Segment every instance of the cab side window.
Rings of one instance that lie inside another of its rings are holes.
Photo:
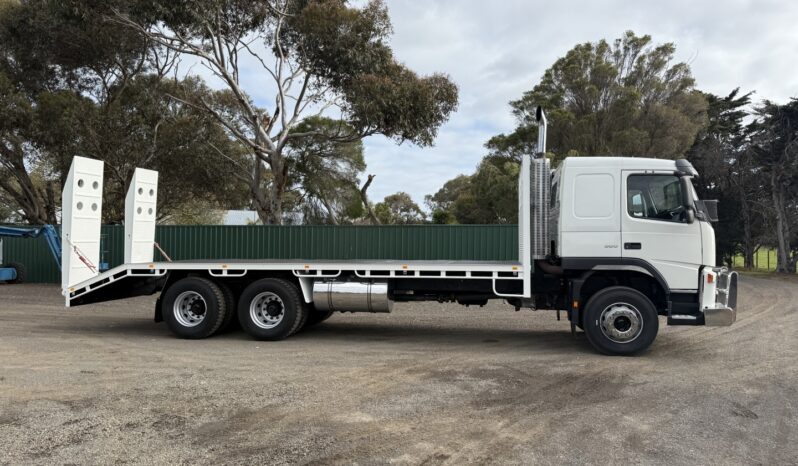
[[[684,222],[684,207],[682,203],[682,186],[678,177],[674,175],[629,175],[627,182],[627,210],[629,215],[634,218],[650,219],[655,220],[678,222]]]

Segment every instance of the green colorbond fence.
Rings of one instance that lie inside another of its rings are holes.
[[[155,239],[173,260],[208,259],[284,259],[337,260],[373,259],[517,261],[517,229],[515,225],[388,225],[382,226],[157,226]],[[43,238],[30,239],[4,238],[3,243],[3,262],[18,262],[25,265],[30,283],[59,283],[60,275]],[[120,225],[102,227],[102,260],[112,267],[123,263],[124,247],[124,227]],[[155,260],[161,260],[160,254],[156,252]]]

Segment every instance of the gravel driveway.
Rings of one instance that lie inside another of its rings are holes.
[[[0,285],[0,464],[129,463],[335,463],[383,464],[545,463],[776,464],[795,463],[798,449],[798,280],[742,277],[738,323],[729,328],[665,327],[663,318],[659,336],[648,353],[634,358],[605,357],[594,353],[582,333],[572,338],[567,321],[557,321],[553,312],[514,312],[510,306],[498,303],[479,308],[432,304],[398,304],[390,315],[335,315],[326,323],[279,343],[255,342],[239,331],[198,342],[173,339],[164,324],[152,323],[153,297],[65,309],[56,286]]]

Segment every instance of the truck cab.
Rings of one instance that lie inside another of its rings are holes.
[[[714,232],[708,220],[696,219],[695,208],[691,211],[684,199],[694,200],[694,190],[689,182],[683,182],[683,178],[692,178],[687,174],[680,174],[675,161],[643,158],[575,157],[566,159],[553,175],[552,192],[552,209],[557,212],[557,229],[554,254],[563,258],[588,260],[602,258],[631,263],[646,262],[660,273],[671,290],[697,290],[699,286],[699,272],[703,266],[715,267],[715,253]]]
[[[605,352],[617,353],[637,346],[634,342],[642,336],[646,320],[638,307],[626,302],[643,297],[672,325],[731,325],[736,319],[737,274],[715,265],[715,233],[710,221],[717,221],[715,202],[698,200],[692,182],[699,175],[688,161],[629,157],[569,157],[550,176],[549,225],[531,224],[532,238],[544,234],[533,231],[545,229],[550,241],[547,251],[533,251],[537,273],[566,282],[567,291],[560,291],[568,300],[553,307],[567,307],[572,323],[581,328],[597,327],[597,339],[607,339]],[[547,159],[530,159],[531,165],[548,166]],[[536,295],[535,302],[550,302],[552,297]],[[530,203],[533,211],[541,200],[533,199]],[[593,309],[601,293],[599,302],[604,308],[599,310]],[[649,318],[649,327],[658,325]],[[533,186],[531,192],[541,192]],[[536,183],[534,175],[529,183]]]

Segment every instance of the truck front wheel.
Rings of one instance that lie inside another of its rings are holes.
[[[181,338],[198,339],[209,337],[220,328],[228,311],[224,294],[217,284],[207,279],[199,277],[187,277],[176,282],[166,290],[162,298],[162,315],[171,331]]]
[[[595,349],[605,354],[612,355],[631,355],[647,349],[653,342],[657,335],[659,322],[656,308],[648,298],[638,291],[631,288],[620,286],[614,286],[599,291],[590,298],[586,305],[583,324],[584,330],[589,341]]]
[[[238,306],[238,316],[241,326],[249,335],[258,340],[281,340],[293,334],[304,322],[306,315],[306,310],[297,287],[287,281],[279,279],[266,278],[258,280],[247,286],[241,295]]]

